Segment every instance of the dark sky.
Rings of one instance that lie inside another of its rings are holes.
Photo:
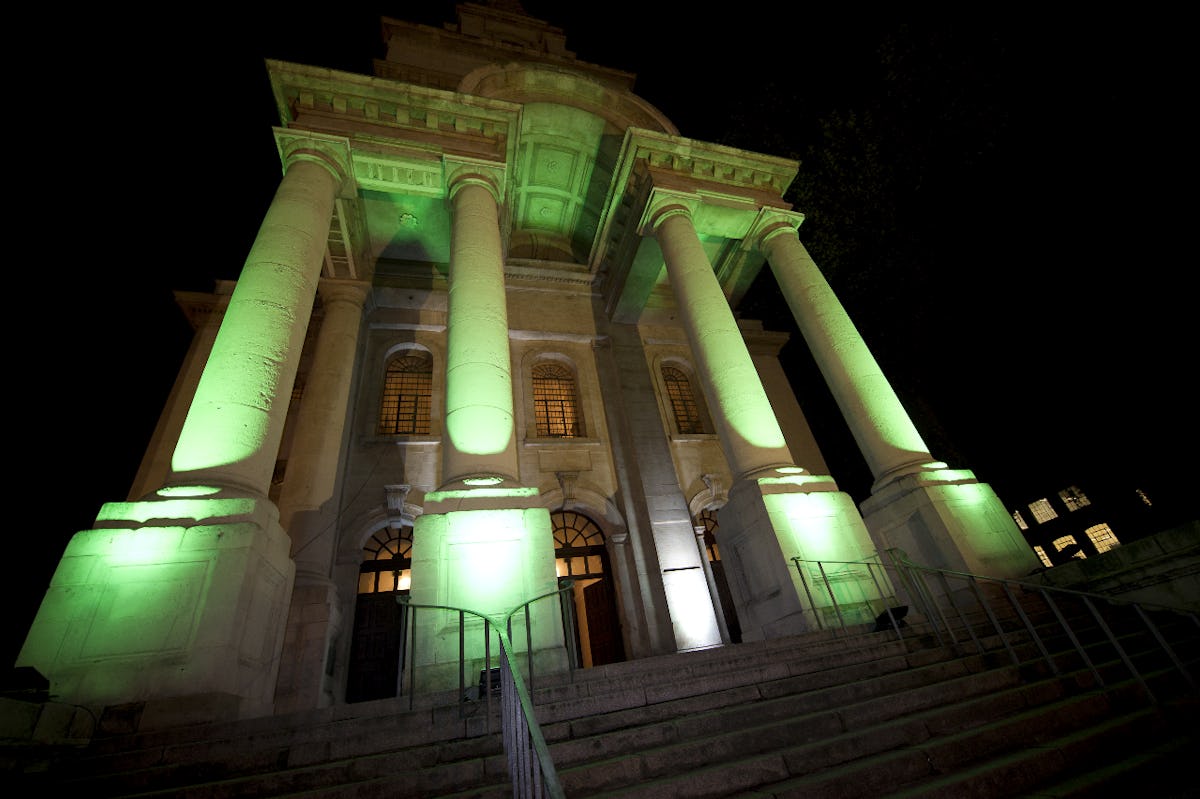
[[[1194,249],[1181,243],[1189,229],[1191,116],[1182,20],[989,19],[902,29],[886,20],[814,15],[777,2],[739,2],[720,14],[621,0],[586,11],[571,4],[528,2],[528,11],[563,27],[579,58],[637,73],[637,92],[664,111],[691,139],[761,141],[763,153],[819,155],[816,120],[883,102],[903,119],[905,141],[920,141],[931,167],[915,165],[860,231],[862,253],[827,275],[936,455],[992,484],[1010,507],[1074,482],[1109,479],[1185,489],[1197,438],[1191,391],[1196,368]],[[274,20],[211,11],[123,20],[99,11],[28,28],[46,52],[10,98],[10,193],[23,221],[13,226],[20,278],[10,285],[9,341],[20,389],[17,458],[17,579],[8,584],[17,647],[69,535],[89,526],[102,502],[124,498],[187,345],[188,330],[172,299],[173,289],[209,289],[217,278],[236,278],[281,173],[270,128],[277,122],[262,59],[273,58],[365,73],[380,54],[379,15],[436,23],[453,19],[452,2],[328,5],[309,18],[299,6]],[[870,478],[799,345],[787,350],[793,377],[839,484],[861,500]],[[801,234],[820,240],[819,212],[798,207],[811,217]],[[786,313],[767,324],[788,329]]]

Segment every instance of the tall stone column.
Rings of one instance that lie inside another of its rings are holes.
[[[337,510],[333,503],[363,309],[368,289],[365,284],[325,280],[318,287],[324,315],[298,413],[279,504],[281,524],[288,532],[297,569],[276,693],[276,711],[281,713],[326,706],[333,701],[332,685],[327,685],[327,661],[341,627],[338,594],[330,575],[334,557]]]
[[[531,640],[538,671],[564,671],[567,664],[558,599],[553,536],[549,510],[541,506],[536,488],[520,486],[516,449],[513,387],[499,214],[504,171],[499,165],[447,159],[448,195],[452,218],[447,317],[446,408],[442,441],[441,488],[424,496],[424,512],[414,524],[410,602],[419,605],[466,609],[468,670],[483,667],[482,619],[487,618],[503,630],[511,613],[535,597],[527,640],[524,613],[513,616],[513,640],[519,651]],[[450,611],[418,611],[413,631],[411,669],[417,685],[433,690],[453,688],[458,682],[458,614]]]
[[[1005,577],[1025,576],[1039,564],[1007,511],[991,489],[967,470],[952,469],[932,456],[856,328],[799,238],[797,230],[803,215],[765,208],[748,237],[766,256],[796,322],[875,479],[871,497],[862,504],[864,519],[879,549],[899,548],[919,564]]]
[[[735,479],[727,503],[721,510],[722,546],[727,555],[731,591],[746,641],[805,630],[802,606],[788,559],[797,556],[798,542],[786,513],[773,512],[767,504],[762,482],[803,475],[804,470],[795,466],[744,339],[700,241],[692,219],[698,197],[655,188],[643,217],[643,232],[655,237],[662,251],[670,283],[718,435]],[[710,596],[703,568],[677,574],[665,585],[671,609]],[[698,556],[693,530],[687,529],[687,550]],[[681,585],[681,575],[693,579],[694,585]]]
[[[345,139],[296,135],[280,130],[285,173],[241,272],[182,428],[165,485],[150,499],[105,504],[93,528],[72,537],[17,662],[42,671],[61,700],[97,709],[118,704],[136,716],[141,728],[271,714],[294,570],[287,537],[267,493],[322,264],[335,196],[347,183],[349,152]]]
[[[496,185],[489,177],[469,172],[456,178],[450,187],[452,233],[447,318],[446,405],[442,463],[442,485],[449,486],[468,480],[498,480],[513,483],[517,477],[513,388],[507,316],[507,302],[499,224]]]
[[[363,309],[369,287],[360,283],[323,281],[319,289],[323,310],[323,318],[297,419],[285,476],[278,501],[281,525],[291,534],[298,574],[328,575],[334,546],[332,535],[321,535],[321,530],[307,530],[304,518],[319,510],[332,498],[334,493]]]
[[[796,322],[878,485],[900,474],[919,470],[924,467],[938,468],[921,437],[850,318],[798,238],[794,225],[781,220],[759,233],[759,246],[767,258]]]
[[[743,479],[768,470],[794,465],[783,435],[737,323],[692,223],[689,199],[656,192],[657,203],[649,220],[650,227],[662,250],[670,283],[697,365],[700,378],[708,396],[718,434],[735,479]]]
[[[178,374],[128,495],[126,499],[135,500],[150,497],[161,487],[170,471],[170,464],[183,424],[220,326],[235,281],[222,280],[217,282],[216,290],[211,294],[176,292],[176,300],[191,321],[194,331],[184,362]]]
[[[343,179],[339,167],[322,151],[297,146],[287,157],[287,170],[239,277],[176,447],[168,486],[217,485],[263,497],[267,495],[316,292],[332,214],[335,192]]]

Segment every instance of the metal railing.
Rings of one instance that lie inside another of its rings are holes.
[[[842,632],[863,621],[862,608],[876,614],[874,632],[890,629],[902,640],[907,623],[904,618],[911,605],[939,645],[971,646],[979,655],[1002,650],[1016,667],[1027,661],[1018,651],[1018,645],[1032,645],[1036,651],[1035,660],[1044,661],[1055,676],[1063,675],[1057,659],[1065,652],[1073,652],[1101,687],[1106,681],[1089,648],[1105,643],[1152,703],[1159,701],[1119,631],[1128,632],[1138,627],[1149,633],[1155,650],[1162,653],[1193,693],[1200,693],[1194,673],[1164,635],[1160,622],[1190,619],[1189,632],[1200,643],[1200,616],[1191,610],[1018,580],[991,577],[921,566],[910,561],[902,550],[892,549],[857,562],[793,560],[818,629],[825,629],[823,618],[830,609]],[[1030,614],[1039,608],[1026,606],[1018,596],[1037,599],[1052,623],[1039,625]],[[867,577],[876,588],[874,596],[862,592]],[[1054,637],[1067,645],[1051,647]]]
[[[498,687],[500,696],[500,729],[514,796],[523,799],[565,799],[552,758],[535,715],[531,696],[534,685],[534,650],[530,608],[534,603],[558,596],[569,675],[572,679],[576,666],[572,593],[574,583],[567,581],[556,590],[531,599],[503,615],[483,613],[468,609],[448,606],[416,604],[399,595],[396,600],[404,607],[408,644],[403,658],[409,665],[407,691],[411,710],[417,694],[416,673],[416,619],[418,610],[457,613],[459,646],[458,660],[460,716],[466,696],[466,620],[468,615],[483,621],[483,656],[480,687],[486,706],[485,724],[487,733],[492,733],[492,697]],[[519,613],[524,615],[528,675],[523,675],[512,640],[513,617]],[[497,655],[499,685],[494,684],[491,646],[493,630],[499,644]]]

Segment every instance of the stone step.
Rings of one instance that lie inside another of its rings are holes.
[[[1043,740],[1055,731],[1070,732],[1103,724],[1110,716],[1113,706],[1109,691],[1072,695],[1052,689],[1049,682],[1034,686],[1021,686],[990,696],[900,715],[884,723],[780,747],[756,757],[731,759],[679,774],[657,776],[602,791],[567,794],[573,797],[711,797],[723,797],[797,799],[818,796],[831,799],[884,796],[900,788],[936,778],[947,769],[958,776],[976,769],[987,775],[984,758],[1000,759],[1029,740]],[[1002,796],[965,790],[953,796]],[[1134,714],[1150,712],[1143,707],[1130,712]]]
[[[1089,648],[1101,683],[1072,648],[1057,619],[1021,598],[1058,670],[1056,674],[1016,614],[1001,621],[1016,664],[997,633],[982,626],[976,633],[982,653],[960,625],[958,644],[940,646],[931,626],[916,613],[900,633],[863,626],[613,664],[562,675],[536,676],[532,693],[542,730],[568,797],[621,796],[839,796],[866,786],[871,797],[907,789],[910,795],[992,796],[993,784],[1029,782],[1029,791],[1058,778],[1063,795],[1088,795],[1087,775],[1071,775],[1062,751],[1082,753],[1121,736],[1124,750],[1136,743],[1169,751],[1171,736],[1161,733],[1155,706],[1108,642]],[[30,794],[67,790],[95,797],[126,796],[216,799],[254,795],[340,799],[405,796],[417,799],[513,796],[498,723],[499,701],[463,702],[455,691],[423,697],[415,710],[402,697],[248,721],[124,735],[95,740],[84,757],[69,757],[41,782],[29,781]],[[1147,632],[1112,624],[1158,699],[1194,691]],[[1192,662],[1200,656],[1200,630],[1184,627],[1181,650]],[[1082,640],[1097,637],[1085,618],[1076,623]]]

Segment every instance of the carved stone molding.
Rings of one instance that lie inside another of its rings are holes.
[[[307,161],[319,164],[328,170],[334,177],[337,183],[337,196],[348,199],[354,198],[358,192],[352,173],[349,140],[345,138],[279,128],[274,128],[275,139],[285,170],[292,164],[299,161]]]

